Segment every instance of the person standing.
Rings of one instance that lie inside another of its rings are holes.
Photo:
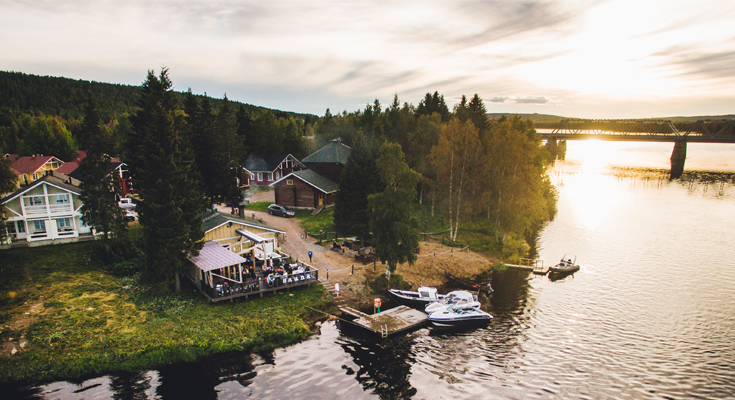
[[[336,284],[335,282],[335,289],[336,297],[339,298],[340,288],[338,281]]]
[[[313,253],[310,249],[308,253],[308,254],[310,262],[311,264],[312,260]]]

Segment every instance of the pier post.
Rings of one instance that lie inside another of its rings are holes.
[[[683,173],[685,163],[687,146],[687,141],[683,139],[675,142],[674,148],[671,157],[671,164],[670,179],[676,179],[680,178]]]
[[[564,161],[565,159],[567,147],[567,141],[565,140],[559,140],[557,148],[557,158],[560,160]]]

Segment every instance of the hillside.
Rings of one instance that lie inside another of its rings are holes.
[[[53,115],[60,116],[64,118],[80,118],[83,112],[87,91],[91,90],[97,99],[100,115],[105,120],[124,113],[133,114],[136,109],[139,96],[140,86],[134,86],[73,79],[60,77],[41,76],[16,72],[0,71],[0,109],[5,108],[22,113]],[[270,110],[278,117],[286,117],[290,116],[312,122],[318,118],[314,115],[294,113],[277,110]],[[251,111],[267,109],[266,108],[230,100],[236,109],[242,104]],[[217,111],[222,103],[222,99],[212,99],[212,105]],[[201,100],[203,96],[197,95]]]
[[[574,117],[558,116],[554,115],[533,113],[487,113],[488,117],[491,119],[496,120],[502,117],[508,118],[512,116],[517,116],[523,119],[531,119],[537,128],[547,128],[552,127],[563,119],[578,119]],[[700,120],[712,120],[735,119],[735,114],[731,114],[727,115],[703,116],[685,116],[663,117],[652,118],[654,119],[665,120],[671,120],[674,122],[694,122]]]

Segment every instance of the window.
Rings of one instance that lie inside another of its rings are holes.
[[[16,227],[15,222],[12,222],[7,225],[8,231],[8,233],[13,234],[17,233],[16,232]]]
[[[46,233],[46,228],[44,220],[34,220],[33,223],[34,234],[41,233]]]
[[[33,180],[37,180],[38,178],[38,173],[33,172],[35,173],[32,174]]]
[[[69,203],[69,199],[68,195],[61,194],[63,195],[56,195],[54,196],[56,205],[57,204],[67,204]]]
[[[43,196],[34,196],[29,198],[29,205],[32,206],[44,205],[44,200]]]
[[[270,173],[266,173],[265,177],[267,181],[271,181],[272,179],[272,174]]]
[[[288,186],[292,186],[293,185],[293,181],[292,179],[288,179],[287,181],[286,179],[286,183]]]
[[[56,220],[57,222],[58,230],[61,231],[68,231],[73,229],[71,225],[71,218],[61,218]]]
[[[255,175],[252,173],[248,174],[250,175],[250,179],[253,180],[255,179]]]
[[[20,233],[25,233],[25,223],[22,221],[17,221],[17,232]]]
[[[263,174],[259,172],[257,174],[257,181],[262,181],[263,179]]]

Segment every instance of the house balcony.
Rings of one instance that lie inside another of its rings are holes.
[[[33,217],[51,215],[64,214],[68,214],[73,213],[73,209],[71,203],[63,203],[61,204],[52,204],[47,207],[46,205],[27,206],[24,207],[25,217]]]

